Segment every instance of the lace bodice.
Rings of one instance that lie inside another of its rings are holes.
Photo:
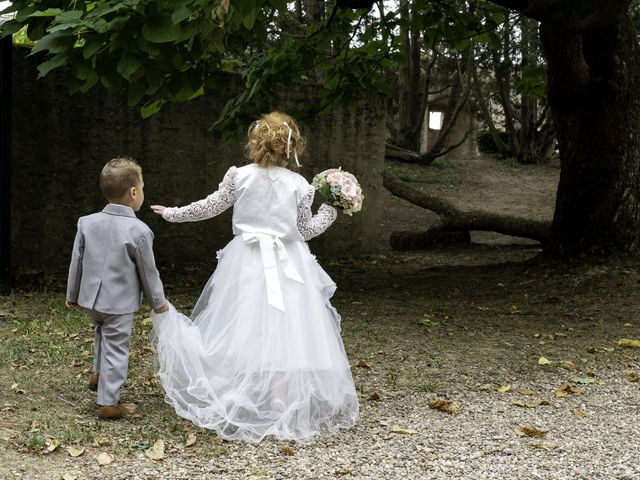
[[[174,207],[165,209],[162,215],[165,220],[172,222],[191,222],[212,218],[234,205],[233,226],[234,234],[257,232],[267,233],[278,237],[301,240],[308,240],[321,234],[334,222],[337,216],[336,209],[324,203],[314,216],[311,211],[315,190],[302,176],[283,168],[278,168],[271,179],[270,174],[256,165],[249,165],[239,169],[233,166],[228,170],[216,191],[204,199],[183,207]]]

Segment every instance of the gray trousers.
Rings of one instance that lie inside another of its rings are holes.
[[[94,359],[93,368],[96,373],[100,373],[96,404],[101,405],[116,405],[120,397],[120,390],[126,380],[128,372],[129,349],[131,336],[133,313],[125,314],[108,314],[90,310],[89,314],[94,324]]]

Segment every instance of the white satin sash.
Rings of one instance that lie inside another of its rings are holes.
[[[285,311],[284,303],[278,269],[278,264],[282,269],[283,275],[299,283],[304,284],[304,282],[290,259],[284,243],[276,236],[263,233],[242,233],[242,239],[248,244],[259,242],[267,291],[268,304],[282,311]]]

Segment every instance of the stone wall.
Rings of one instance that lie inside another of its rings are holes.
[[[12,132],[12,260],[14,272],[59,271],[65,269],[68,262],[78,217],[102,209],[105,203],[98,189],[98,175],[104,163],[115,156],[130,156],[138,160],[143,167],[146,200],[139,215],[156,233],[155,249],[159,264],[212,263],[216,252],[231,239],[230,211],[212,220],[188,224],[167,224],[148,210],[149,204],[182,205],[202,198],[214,191],[228,166],[245,164],[243,137],[224,142],[208,129],[236,87],[231,86],[227,92],[217,92],[186,104],[170,105],[148,120],[141,120],[137,108],[127,108],[125,93],[96,88],[84,95],[68,96],[61,72],[54,72],[37,81],[36,62],[23,48],[15,47],[13,65]],[[311,250],[325,256],[359,255],[377,251],[376,230],[380,224],[381,202],[380,196],[384,151],[384,103],[375,98],[354,109],[337,109],[302,127],[308,142],[307,153],[301,158],[303,175],[309,180],[320,170],[339,165],[358,176],[366,194],[363,212],[352,218],[341,215],[338,222],[324,235],[311,241]]]

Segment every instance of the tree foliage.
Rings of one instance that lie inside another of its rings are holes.
[[[451,48],[465,48],[473,38],[490,41],[503,13],[487,4],[478,14],[471,14],[458,2],[415,0],[410,17],[400,17],[397,9],[385,7],[382,3],[341,1],[315,12],[296,1],[280,0],[15,0],[4,13],[15,12],[15,18],[3,25],[1,30],[3,37],[26,28],[28,37],[36,43],[32,53],[43,55],[38,70],[42,77],[57,68],[68,66],[67,82],[71,92],[85,92],[97,85],[127,89],[129,106],[140,105],[144,118],[156,112],[167,102],[184,102],[229,85],[225,73],[242,73],[245,89],[227,104],[219,120],[227,124],[241,124],[254,114],[267,108],[277,91],[292,84],[317,86],[319,94],[304,108],[310,116],[338,102],[348,103],[372,92],[389,92],[388,74],[402,66],[400,31],[404,27],[420,33],[427,45],[445,43]]]

